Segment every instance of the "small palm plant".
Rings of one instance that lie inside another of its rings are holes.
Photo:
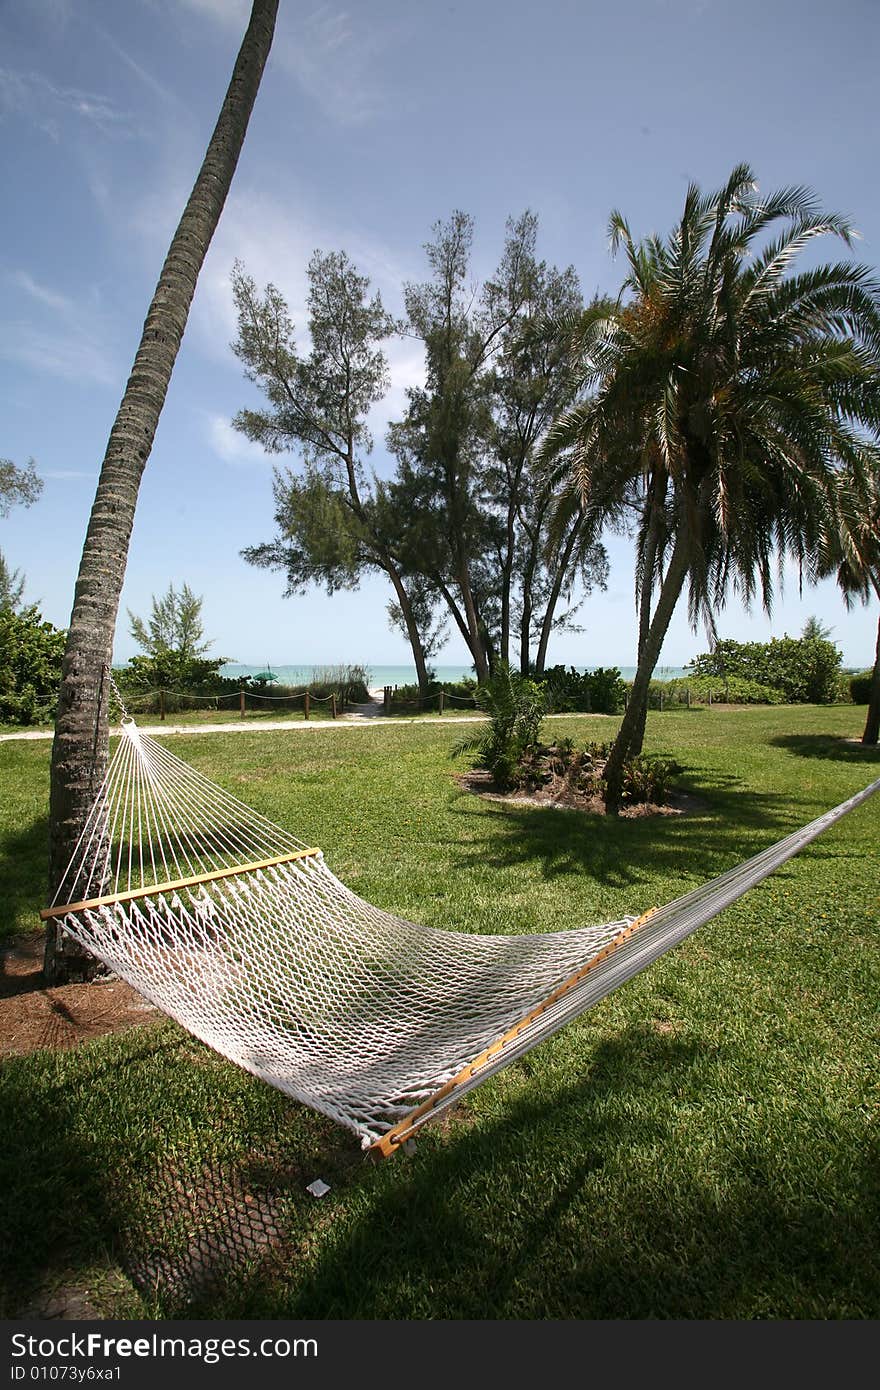
[[[538,746],[541,726],[547,707],[545,693],[540,685],[512,670],[507,663],[500,663],[488,682],[478,687],[475,697],[477,705],[490,716],[489,725],[477,734],[458,743],[452,750],[453,756],[466,752],[477,753],[479,764],[490,771],[497,785],[506,788],[516,784],[518,769],[525,754]]]

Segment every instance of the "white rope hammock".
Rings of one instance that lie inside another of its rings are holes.
[[[880,779],[834,809],[746,862],[656,911],[596,926],[529,936],[483,936],[421,927],[373,907],[348,890],[329,870],[320,851],[303,844],[214,784],[127,721],[71,863],[44,918],[58,918],[77,941],[198,1038],[258,1077],[357,1132],[364,1146],[388,1155],[426,1121],[617,988],[730,904],[880,787]]]

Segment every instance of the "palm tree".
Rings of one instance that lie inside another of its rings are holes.
[[[640,504],[636,579],[641,609],[638,666],[628,707],[606,767],[607,810],[618,810],[623,762],[639,746],[650,681],[673,613],[686,586],[691,622],[713,622],[731,587],[750,605],[757,594],[770,611],[775,566],[791,556],[809,580],[816,578],[830,521],[837,515],[837,479],[843,466],[864,477],[867,436],[875,436],[880,425],[880,302],[877,285],[865,267],[838,262],[791,274],[792,261],[814,238],[831,234],[850,246],[853,230],[844,218],[822,212],[808,189],[788,187],[761,200],[751,169],[740,164],[720,191],[707,195],[690,186],[680,221],[665,241],[654,236],[637,244],[620,212],[610,218],[612,249],[624,247],[629,269],[615,310],[590,326],[575,340],[586,397],[556,422],[543,449],[545,459],[561,458],[567,487],[579,495],[588,516],[637,497]]]
[[[254,0],[251,16],[207,152],[167,254],[147,316],[131,373],[110,435],[96,491],[78,575],[64,661],[52,755],[50,805],[50,892],[60,881],[83,826],[94,792],[104,776],[108,749],[108,675],[112,654],[113,638],[140,480],[149,456],[199,274],[230,188],[273,37],[279,0]],[[51,924],[47,932],[45,971],[50,983],[89,978],[97,963]]]

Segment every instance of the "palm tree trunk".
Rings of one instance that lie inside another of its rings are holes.
[[[254,0],[250,21],[237,58],[226,96],[200,171],[173,238],[149,308],[131,373],[109,438],[92,509],[78,576],[64,660],[52,757],[50,803],[50,893],[60,881],[80,834],[96,787],[103,778],[108,752],[108,707],[105,686],[140,481],[148,459],[200,271],[230,188],[273,37],[279,0]],[[97,963],[51,923],[47,931],[45,973],[51,983],[91,977]]]
[[[643,579],[639,608],[639,624],[637,661],[641,662],[650,629],[651,615],[651,602],[653,595],[653,573],[647,580]],[[631,742],[630,755],[635,756],[642,751],[645,733],[648,705],[648,691],[647,687],[640,707]]]
[[[632,753],[639,726],[642,708],[646,705],[649,683],[659,658],[665,636],[688,572],[687,546],[684,538],[680,533],[676,540],[654,613],[646,635],[630,697],[621,726],[604,769],[606,814],[616,815],[620,805],[622,785],[623,764]]]
[[[639,616],[637,662],[640,662],[650,628],[651,618],[651,603],[653,598],[660,520],[658,499],[665,500],[667,486],[665,474],[654,473],[650,485],[651,493],[649,525],[641,578],[641,591],[639,597]],[[644,740],[648,707],[648,692],[646,687],[630,749],[630,756],[638,755],[642,751]]]
[[[861,741],[863,745],[876,746],[880,735],[880,620],[878,620],[878,632],[875,657],[866,723]]]

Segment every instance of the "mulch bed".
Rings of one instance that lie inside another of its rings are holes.
[[[97,1036],[149,1022],[159,1017],[159,1012],[126,983],[114,977],[104,977],[87,984],[73,984],[47,988],[42,975],[44,936],[36,933],[14,937],[0,949],[0,1055],[23,1054],[40,1049],[68,1049]]]
[[[488,771],[478,769],[453,775],[454,779],[464,790],[503,804],[576,810],[596,815],[605,815],[604,799],[598,794],[586,795],[578,792],[566,779],[559,777],[529,793],[521,790],[505,791],[497,785]],[[667,804],[638,803],[620,808],[619,817],[633,819],[654,816],[677,816],[691,814],[705,808],[699,798],[687,793],[677,792],[671,794]]]

